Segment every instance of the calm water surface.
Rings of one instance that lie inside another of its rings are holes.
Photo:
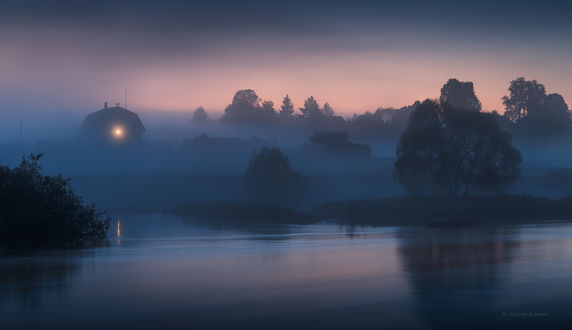
[[[108,246],[83,251],[28,253],[3,251],[0,257],[0,329],[315,329],[410,328],[431,329],[454,328],[546,328],[572,325],[572,225],[565,224],[458,228],[355,228],[330,225],[267,227],[211,227],[178,218],[158,215],[121,217],[120,236],[112,227]]]

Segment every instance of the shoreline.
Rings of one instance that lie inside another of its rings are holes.
[[[312,224],[323,222],[348,225],[389,226],[407,226],[452,227],[486,224],[566,223],[572,221],[572,197],[553,199],[523,195],[493,195],[489,196],[448,197],[440,196],[399,197],[333,202],[326,203],[307,211],[298,211],[292,208],[268,203],[249,201],[226,202],[220,201],[187,203],[181,206],[162,209],[114,209],[113,211],[132,213],[163,213],[215,223],[274,224],[278,225],[293,224]]]

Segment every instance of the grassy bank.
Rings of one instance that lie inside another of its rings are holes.
[[[401,197],[327,203],[314,209],[311,213],[312,216],[323,220],[332,220],[343,223],[373,225],[464,225],[482,223],[525,223],[562,220],[572,219],[572,198],[556,199],[516,195],[499,195],[495,196],[445,197],[441,196]]]

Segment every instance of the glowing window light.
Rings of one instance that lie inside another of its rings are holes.
[[[113,128],[112,133],[114,138],[119,139],[123,138],[125,134],[125,132],[123,128],[119,126],[117,126]]]

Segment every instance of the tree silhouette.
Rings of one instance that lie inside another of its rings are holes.
[[[321,110],[319,105],[316,100],[313,96],[310,96],[310,97],[306,99],[304,103],[304,107],[300,108],[303,117],[309,119],[319,118],[323,116],[322,110]]]
[[[443,194],[451,196],[466,195],[475,191],[490,192],[500,192],[505,190],[518,178],[521,159],[520,152],[512,146],[510,134],[500,130],[492,114],[457,110],[444,110],[436,101],[426,100],[414,110],[410,118],[408,125],[401,138],[396,153],[395,176],[411,194]]]
[[[542,107],[539,111],[533,111],[525,118],[520,123],[522,127],[534,133],[549,134],[557,134],[569,130],[570,118],[570,113],[564,99],[561,95],[554,93],[545,96]]]
[[[255,91],[251,89],[246,89],[244,90],[240,90],[236,92],[233,98],[232,104],[234,105],[239,104],[244,104],[249,106],[253,108],[257,107],[260,101],[260,100]]]
[[[210,120],[207,113],[205,109],[201,106],[195,110],[193,114],[192,122],[195,123],[204,123]]]
[[[284,98],[281,105],[279,115],[283,118],[289,118],[293,116],[294,112],[294,106],[291,100],[287,94]]]
[[[260,109],[260,111],[266,115],[268,115],[272,116],[276,114],[276,112],[274,108],[274,103],[270,100],[266,100],[262,102]]]
[[[42,155],[31,155],[23,159],[19,166],[12,169],[5,167],[0,167],[0,242],[5,245],[29,247],[54,247],[77,248],[104,240],[108,228],[110,219],[105,217],[102,213],[97,212],[94,205],[84,205],[81,198],[74,193],[67,179],[60,176],[44,176],[38,163]]]
[[[555,93],[547,94],[544,105],[547,112],[551,113],[555,117],[560,117],[561,120],[568,121],[569,111],[568,107],[563,97],[559,94]]]
[[[335,115],[335,112],[333,108],[326,102],[323,107],[323,114],[330,117]]]
[[[509,91],[509,95],[502,98],[506,110],[504,115],[511,120],[517,122],[527,116],[531,110],[533,112],[536,110],[540,109],[546,95],[545,86],[535,81],[537,80],[527,81],[524,77],[520,77],[510,82]]]
[[[544,85],[540,84],[536,80],[528,81],[521,77],[511,82],[509,89],[509,95],[502,98],[506,108],[505,117],[517,123],[519,127],[525,129],[528,133],[551,134],[564,132],[569,129],[570,117],[568,107],[561,95],[555,93],[547,95]]]
[[[445,83],[441,90],[440,102],[442,109],[454,109],[468,111],[473,111],[477,112],[481,111],[482,106],[475,93],[473,83],[471,82],[462,82],[456,79],[449,79],[446,84]]]
[[[246,173],[246,186],[250,196],[256,199],[271,202],[282,204],[290,202],[295,197],[294,194],[299,184],[300,179],[298,174],[292,171],[289,160],[278,148],[272,147],[265,147],[259,152],[255,152],[250,159]]]
[[[255,91],[251,89],[246,89],[244,90],[240,90],[235,93],[232,103],[225,109],[225,113],[223,117],[223,121],[248,123],[255,120],[256,113],[260,106],[260,100]]]
[[[381,113],[377,111],[374,113],[367,111],[362,114],[354,114],[351,120],[352,127],[355,132],[359,134],[363,134],[380,133],[385,129],[386,123]]]

